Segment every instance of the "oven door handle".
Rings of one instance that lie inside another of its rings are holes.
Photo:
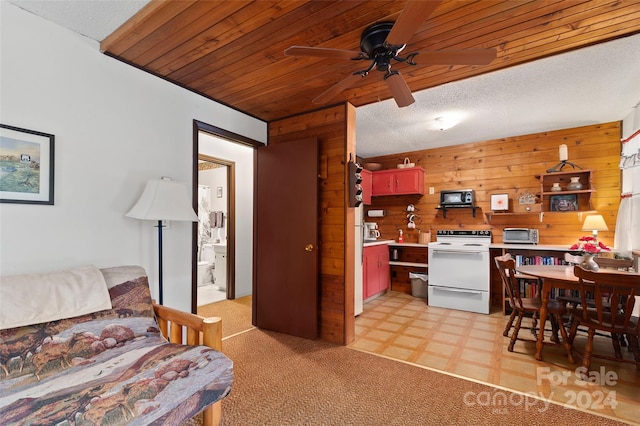
[[[434,290],[435,289],[446,292],[468,293],[473,294],[482,294],[487,292],[472,290],[461,289],[446,287],[438,286],[434,286]]]
[[[484,252],[480,251],[473,251],[453,250],[446,250],[434,249],[433,252],[434,254],[438,253],[457,254],[476,255],[480,255]]]

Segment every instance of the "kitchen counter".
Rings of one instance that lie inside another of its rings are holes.
[[[409,262],[397,261],[390,260],[388,265],[397,266],[405,266],[410,267],[427,268],[429,264],[425,263]]]
[[[416,243],[399,243],[393,240],[392,241],[389,245],[395,247],[403,247],[401,246],[410,247],[420,247],[427,248],[428,246],[428,244]]]
[[[365,241],[363,245],[363,247],[369,247],[379,245],[387,244],[387,245],[391,244],[395,242],[394,240],[376,240],[374,241]]]

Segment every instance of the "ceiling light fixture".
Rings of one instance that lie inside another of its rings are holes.
[[[448,115],[444,116],[440,116],[428,122],[427,125],[430,130],[438,130],[442,131],[451,128],[460,123],[463,119],[459,116],[453,115]]]

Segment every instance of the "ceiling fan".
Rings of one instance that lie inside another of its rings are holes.
[[[360,46],[361,52],[337,49],[299,46],[292,46],[286,49],[284,53],[288,56],[306,56],[358,60],[371,60],[369,66],[365,69],[357,71],[337,83],[314,99],[312,103],[323,104],[327,102],[339,93],[356,83],[360,78],[364,78],[374,69],[385,73],[384,78],[399,108],[413,104],[415,100],[410,89],[400,72],[391,69],[392,60],[415,66],[414,58],[419,54],[423,54],[428,64],[461,65],[485,65],[491,63],[496,57],[496,49],[473,49],[414,52],[404,57],[397,56],[405,47],[407,42],[424,20],[433,13],[441,1],[409,1],[400,15],[395,22],[379,22],[368,27],[362,32]]]

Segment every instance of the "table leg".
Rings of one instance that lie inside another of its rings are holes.
[[[542,350],[544,346],[544,333],[547,314],[547,306],[550,296],[550,289],[544,281],[543,282],[541,297],[541,302],[539,323],[539,331],[536,344],[536,350],[535,359],[541,362],[542,358]]]

